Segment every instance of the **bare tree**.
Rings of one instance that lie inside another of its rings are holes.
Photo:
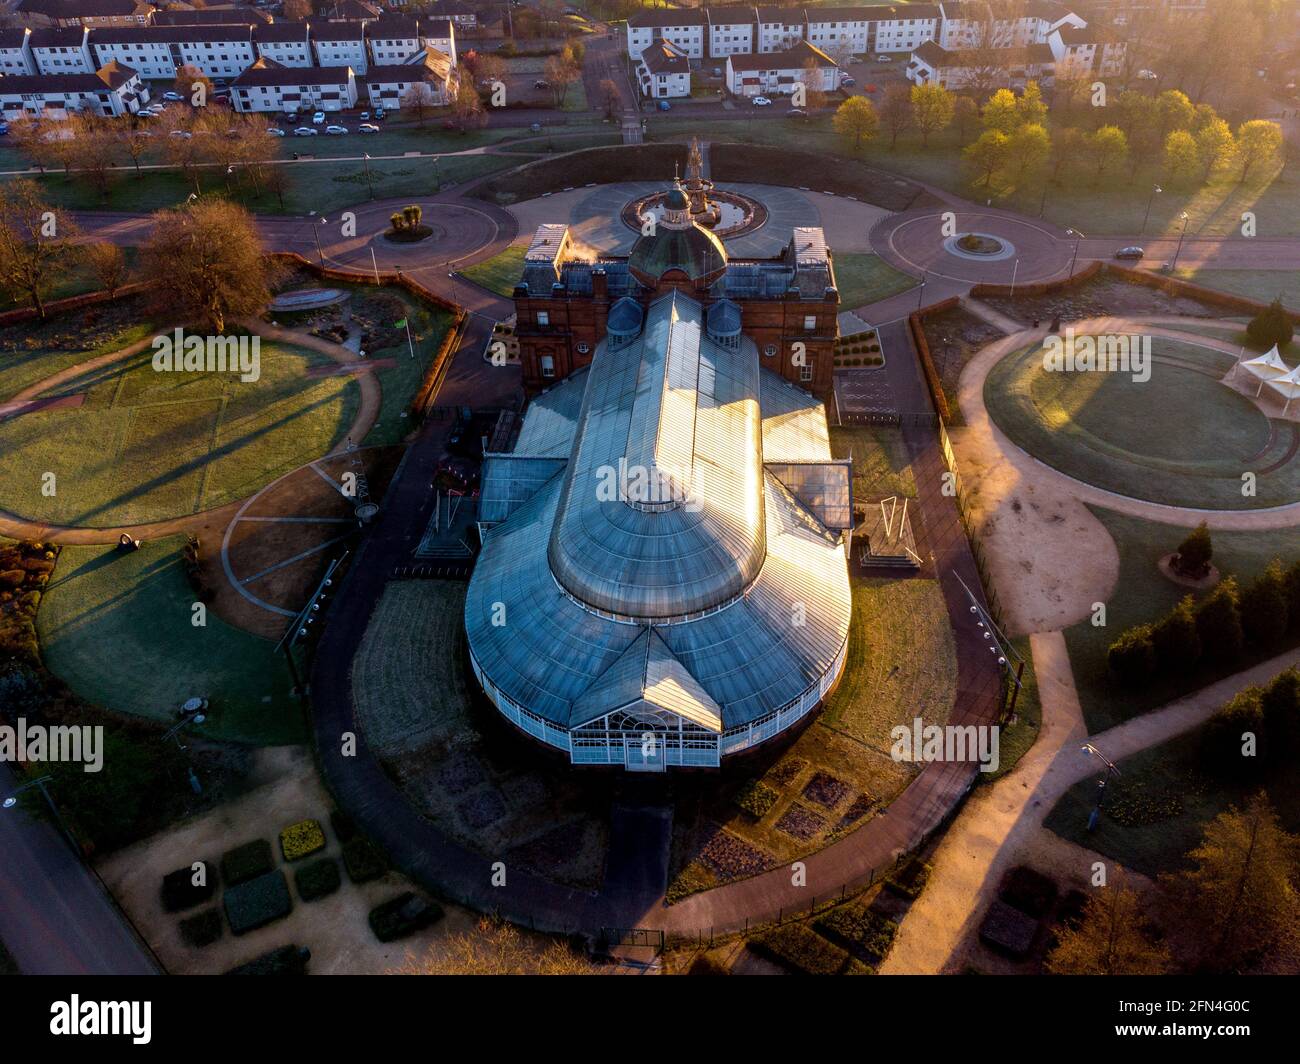
[[[420,127],[424,126],[429,112],[437,103],[432,89],[426,82],[415,82],[408,88],[401,98],[400,104],[401,108],[414,114]]]
[[[86,261],[94,275],[104,289],[113,297],[126,280],[129,270],[125,254],[120,246],[104,241],[99,241],[83,245],[82,252]]]
[[[44,295],[63,278],[80,253],[74,242],[79,231],[67,213],[44,202],[36,184],[30,180],[20,179],[0,184],[0,287],[27,294],[42,320],[46,316]]]
[[[904,84],[889,85],[884,95],[878,111],[882,126],[891,134],[890,148],[895,147],[898,136],[913,125],[913,117],[910,87]]]

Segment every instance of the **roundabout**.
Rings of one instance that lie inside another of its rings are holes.
[[[961,283],[1028,284],[1063,275],[1070,269],[1072,246],[1043,224],[995,212],[926,210],[919,212],[905,212],[888,218],[872,231],[871,242],[877,253],[897,267],[911,273]],[[964,247],[962,241],[969,237],[977,238]]]

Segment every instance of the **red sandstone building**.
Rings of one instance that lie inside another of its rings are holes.
[[[709,308],[721,302],[732,305],[725,317],[738,319],[739,331],[753,340],[760,354],[761,365],[822,398],[829,398],[833,388],[833,348],[837,333],[838,294],[831,255],[821,228],[798,227],[780,256],[762,259],[730,258],[720,238],[698,222],[700,205],[679,182],[664,198],[662,218],[638,239],[627,256],[583,254],[573,243],[567,224],[540,225],[526,254],[523,274],[514,292],[524,387],[530,396],[588,364],[611,328],[610,315],[624,299],[637,303],[641,312],[657,297],[677,289]],[[613,328],[617,332],[620,315],[615,312]]]

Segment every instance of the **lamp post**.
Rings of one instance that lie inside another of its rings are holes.
[[[1144,235],[1148,222],[1151,209],[1155,195],[1163,192],[1162,187],[1157,184],[1153,184],[1144,215],[1143,223],[1140,231],[1140,235]]]
[[[323,251],[320,242],[318,224],[328,224],[328,219],[321,215],[318,223],[316,215],[312,215],[312,224],[315,241],[317,247],[320,266],[324,269],[324,264]]]
[[[363,160],[365,168],[366,177],[369,193],[369,198],[373,201],[374,195],[370,171],[368,165],[370,158],[369,153],[363,153]]]
[[[922,307],[924,292],[927,282],[926,272],[923,272],[923,276],[918,289],[918,294],[917,311],[919,312]]]
[[[1176,248],[1176,252],[1171,264],[1169,273],[1172,275],[1175,273],[1189,218],[1188,212],[1184,211],[1180,215],[1182,222],[1178,244]]]
[[[6,810],[14,808],[18,803],[18,796],[30,789],[35,788],[40,791],[66,841],[80,854],[80,849],[63,819],[46,786],[50,782],[55,778],[51,775],[44,775],[21,785],[0,803],[0,807]]]
[[[1066,233],[1075,238],[1074,247],[1067,280],[1072,280],[1074,274],[1080,243],[1084,235],[1082,232],[1072,228],[1067,228]]]
[[[1014,298],[1018,269],[1019,257],[1017,256],[1014,261],[1012,278],[1011,280],[1009,298]]]
[[[1098,781],[1097,802],[1089,817],[1087,828],[1089,832],[1094,830],[1099,819],[1104,800],[1106,786],[1112,775],[1118,777],[1120,773],[1117,766],[1091,743],[1085,743],[1081,748],[1083,753],[1095,756],[1101,760],[1106,767],[1106,774]]]

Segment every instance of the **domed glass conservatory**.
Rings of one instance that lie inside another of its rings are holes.
[[[485,458],[479,514],[483,545],[467,595],[465,621],[473,670],[499,712],[532,737],[566,752],[574,763],[616,765],[639,771],[720,764],[722,758],[756,746],[796,724],[819,706],[844,668],[851,606],[847,564],[852,516],[850,463],[832,458],[821,402],[762,367],[756,346],[742,333],[740,309],[723,298],[706,307],[682,291],[670,291],[644,306],[628,297],[611,306],[608,331],[590,363],[532,401],[514,451]],[[708,270],[709,248],[682,244],[670,226],[668,246],[641,248],[648,273],[682,257]]]

